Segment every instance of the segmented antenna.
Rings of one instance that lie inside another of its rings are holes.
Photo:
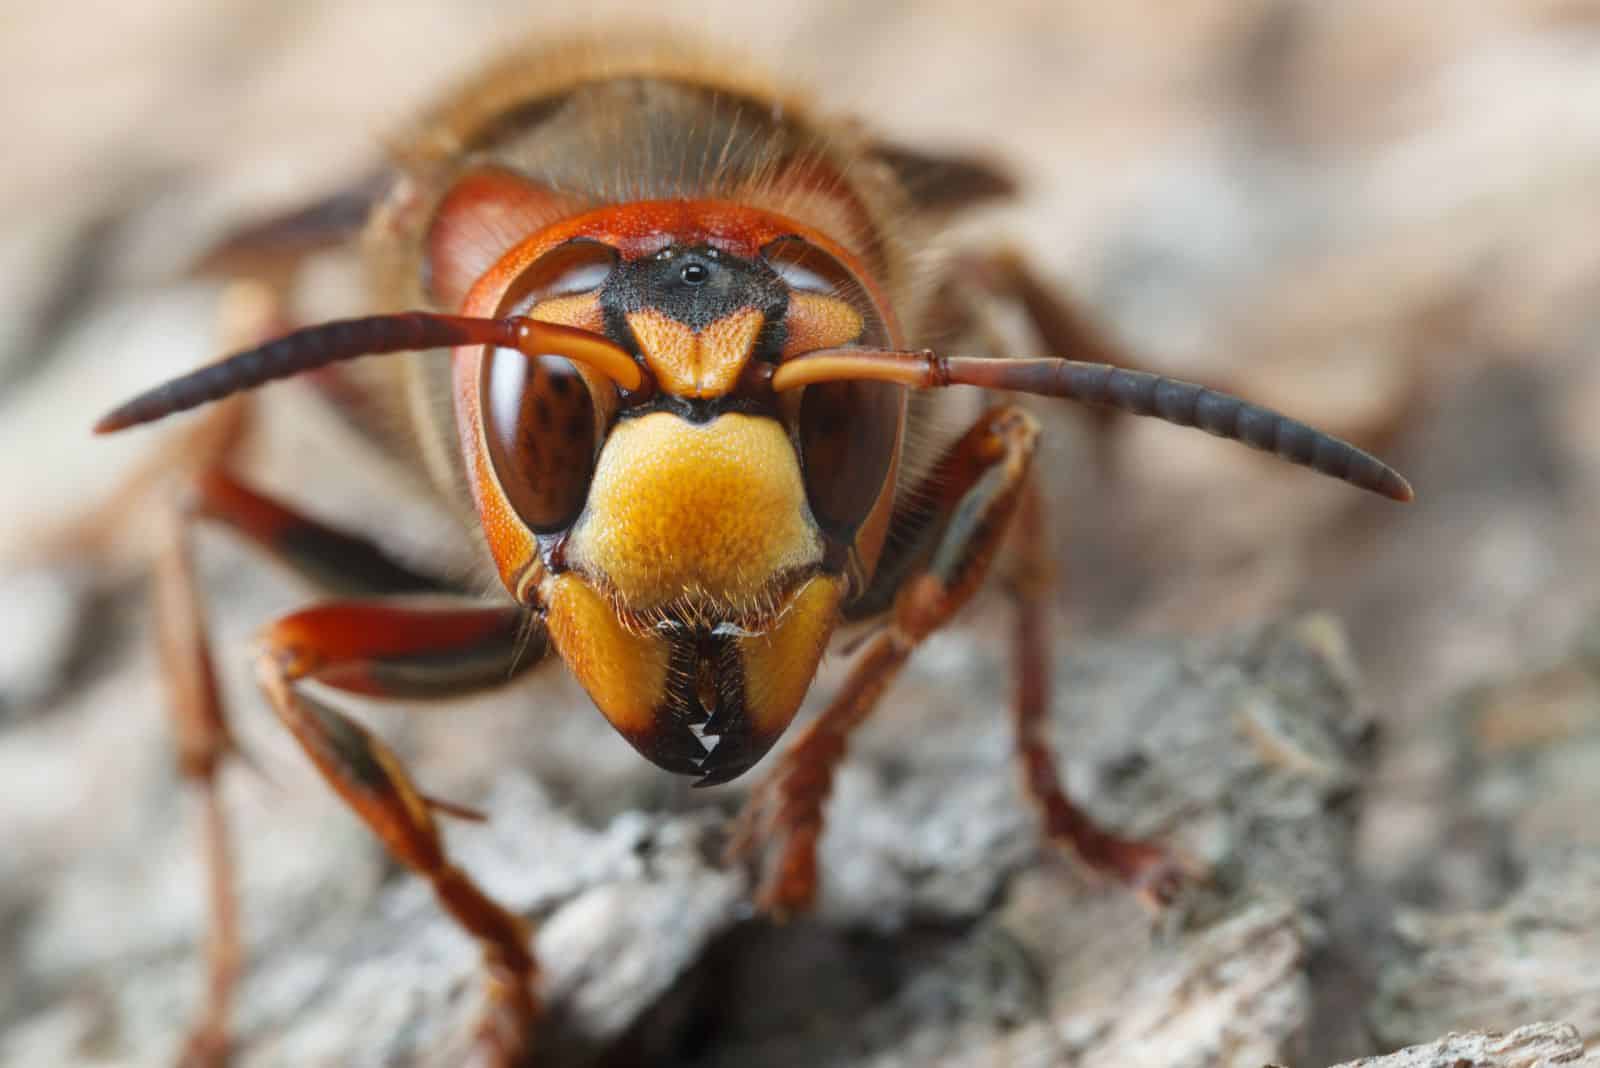
[[[1180,426],[1195,427],[1218,437],[1235,440],[1323,474],[1400,501],[1409,501],[1415,496],[1411,486],[1400,474],[1367,452],[1283,414],[1211,388],[1150,373],[1104,365],[1062,361],[1039,361],[1032,371],[1045,381],[1035,392],[1152,417]]]
[[[891,382],[920,389],[965,385],[1067,399],[1156,418],[1182,426],[1189,426],[1266,451],[1289,461],[1401,502],[1413,500],[1413,489],[1401,475],[1365,451],[1278,412],[1204,386],[1109,365],[1056,359],[987,359],[879,349],[841,348],[808,353],[782,364],[771,374],[771,388],[780,392],[818,382],[863,379]]]
[[[100,418],[94,432],[104,434],[164,418],[270,382],[359,357],[469,345],[490,345],[516,349],[530,356],[558,355],[593,368],[626,389],[639,390],[645,382],[644,370],[622,349],[600,335],[580,329],[519,317],[496,319],[443,315],[425,312],[406,312],[323,323],[298,331],[171,380],[137,396]]]

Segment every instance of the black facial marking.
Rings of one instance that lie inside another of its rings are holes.
[[[774,395],[755,396],[733,393],[707,398],[693,398],[661,393],[646,402],[622,409],[616,415],[618,421],[637,418],[657,412],[669,412],[693,424],[703,425],[726,413],[735,413],[780,418],[779,403]]]
[[[788,301],[787,287],[773,269],[764,262],[748,260],[705,246],[673,246],[655,254],[617,267],[601,290],[600,301],[608,329],[623,345],[633,342],[624,320],[627,314],[651,308],[697,331],[745,308],[762,312],[767,325],[781,331]],[[755,358],[768,359],[782,348],[782,337],[765,328]]]

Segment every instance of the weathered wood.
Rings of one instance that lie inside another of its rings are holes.
[[[489,811],[489,827],[452,826],[452,846],[468,869],[509,905],[544,922],[538,939],[551,1004],[553,1064],[622,1063],[646,1048],[698,1065],[977,1064],[1003,1054],[1017,1063],[1226,1065],[1286,1056],[1303,1036],[1311,1008],[1305,965],[1320,940],[1320,914],[1345,885],[1364,738],[1336,626],[1316,617],[1209,641],[1146,640],[1061,647],[1054,728],[1072,789],[1110,826],[1171,841],[1211,868],[1212,879],[1159,929],[1122,888],[1093,882],[1071,860],[1040,850],[1033,815],[1017,793],[1003,708],[1005,652],[990,626],[944,637],[914,669],[843,771],[831,813],[820,914],[782,929],[740,920],[750,887],[716,860],[733,795],[671,793],[604,813],[584,786],[643,801],[662,781],[646,764],[596,759],[616,742],[563,678],[547,678],[493,703],[508,716],[534,705],[559,709],[585,742],[553,755],[536,735],[508,744],[506,719],[466,732],[460,713],[409,736],[424,787]],[[448,1062],[473,1014],[473,948],[438,916],[424,888],[411,878],[387,879],[371,845],[269,732],[247,686],[233,679],[247,746],[264,746],[277,788],[236,777],[228,796],[238,824],[251,969],[240,994],[241,1064]],[[57,1064],[90,1045],[135,1062],[161,1056],[194,1000],[199,878],[162,760],[107,765],[95,746],[106,697],[89,692],[72,712],[78,766],[123,775],[119,793],[150,798],[122,831],[67,859],[27,929],[22,974],[46,1001],[9,1017],[0,1060]],[[255,597],[222,597],[224,629],[241,627]],[[514,769],[525,755],[547,786]]]
[[[1600,364],[1592,353],[1597,246],[1590,226],[1598,141],[1571,120],[1593,96],[1593,5],[1571,0],[1507,0],[1466,21],[1421,4],[1032,4],[1021,18],[959,0],[875,8],[860,33],[845,4],[799,4],[782,19],[747,0],[699,0],[690,28],[742,40],[908,143],[994,151],[1023,177],[1026,214],[996,215],[978,239],[1017,240],[1162,370],[1247,382],[1252,397],[1383,447],[1419,485],[1417,506],[1373,513],[1321,482],[1153,425],[1122,434],[1115,482],[1097,482],[1068,420],[1053,421],[1042,454],[1067,582],[1058,609],[1103,631],[1219,629],[1317,604],[1349,621],[1384,762],[1374,774],[1366,718],[1348,708],[1348,659],[1297,623],[1220,642],[1063,643],[1056,739],[1072,786],[1112,825],[1170,836],[1216,866],[1217,884],[1159,932],[1119,894],[1038,851],[1005,754],[1003,620],[981,614],[929,649],[842,776],[820,916],[778,930],[742,919],[743,879],[714,863],[737,790],[693,795],[645,768],[559,676],[440,721],[373,711],[435,793],[490,808],[491,826],[449,828],[468,865],[546,924],[561,1063],[994,1064],[1320,1065],[1440,1033],[1568,1016],[1596,1041],[1579,950],[1593,957],[1592,869],[1565,850],[1600,828],[1592,668],[1569,662],[1452,706],[1445,699],[1476,679],[1524,671],[1562,649],[1600,591]],[[36,5],[0,35],[0,72],[24,116],[0,195],[0,569],[110,487],[157,437],[86,445],[86,422],[120,396],[215,356],[212,288],[175,279],[200,245],[239,221],[311,196],[368,167],[383,130],[507,35],[608,4],[392,4],[381,14],[231,0],[207,8],[105,7],[86,38],[77,7]],[[200,872],[167,752],[131,566],[116,575],[0,587],[0,1064],[163,1063],[199,994]],[[252,971],[243,990],[244,1063],[445,1061],[472,1011],[472,954],[325,796],[235,669],[228,679],[244,745],[268,775],[229,770],[224,792],[239,829]],[[351,458],[312,439],[303,410],[274,399],[272,444],[252,460],[269,485],[437,563],[422,523]],[[255,630],[300,596],[235,550],[205,539],[206,576],[232,669]],[[1500,1038],[1463,1035],[1369,1063],[1499,1067],[1576,1054],[1569,1032],[1528,1028]],[[359,287],[324,264],[300,295],[314,318],[360,312]],[[1015,351],[1035,354],[1036,340],[1000,322]]]
[[[1435,1042],[1410,1047],[1382,1057],[1365,1058],[1340,1065],[1335,1068],[1555,1068],[1562,1065],[1583,1066],[1600,1064],[1600,1057],[1585,1056],[1583,1044],[1576,1030],[1568,1024],[1538,1023],[1521,1027],[1509,1033],[1489,1032],[1453,1033]]]

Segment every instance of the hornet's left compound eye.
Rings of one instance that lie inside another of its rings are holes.
[[[845,381],[807,385],[801,398],[797,428],[808,501],[815,520],[830,536],[849,543],[884,491],[898,447],[906,390],[901,386],[879,382]],[[889,341],[880,315],[861,283],[834,256],[796,236],[775,241],[763,250],[763,256],[789,287],[785,358],[818,349],[854,345],[883,346]]]

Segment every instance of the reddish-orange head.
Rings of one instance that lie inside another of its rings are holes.
[[[896,344],[898,329],[870,278],[848,251],[802,224],[764,211],[723,201],[644,201],[595,209],[548,222],[497,255],[464,290],[461,312],[484,317],[520,316],[601,333],[637,360],[643,383],[633,390],[564,357],[468,346],[457,351],[454,374],[457,422],[474,498],[501,578],[512,595],[543,612],[553,645],[615,727],[644,755],[664,768],[715,783],[734,778],[761,757],[788,725],[807,691],[846,596],[870,575],[884,538],[905,417],[904,390],[880,383],[836,382],[779,395],[766,386],[773,366],[798,353],[848,344]],[[475,227],[487,216],[530,218],[549,208],[551,199],[505,175],[473,175],[456,188]],[[448,197],[431,236],[437,285],[445,290],[477,267],[452,232]]]

